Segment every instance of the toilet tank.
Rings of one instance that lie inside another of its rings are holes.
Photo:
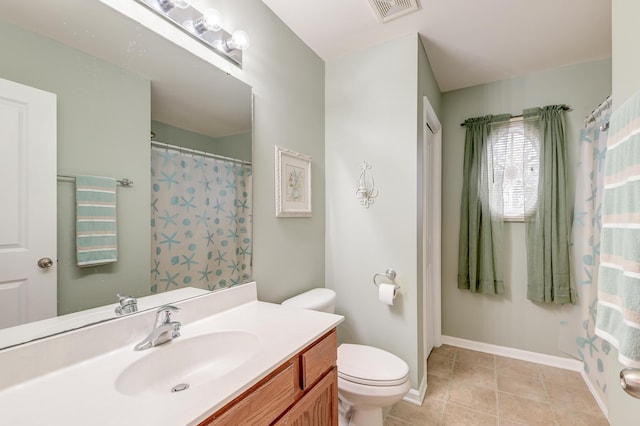
[[[335,306],[336,294],[333,290],[326,288],[316,288],[287,299],[281,303],[284,306],[294,307],[331,313],[335,313]]]

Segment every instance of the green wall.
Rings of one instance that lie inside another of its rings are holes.
[[[638,16],[640,16],[640,2],[633,0],[612,0],[612,62],[613,84],[613,105],[614,109],[640,89],[640,57],[638,53],[638,41],[640,37],[640,28],[638,24]]]
[[[254,99],[253,144],[254,249],[254,278],[257,282],[259,299],[267,301],[278,302],[312,287],[324,286],[325,195],[325,158],[324,151],[325,129],[325,63],[272,13],[261,0],[218,0],[209,2],[225,16],[231,17],[238,27],[245,29],[251,35],[251,48],[245,52],[242,70],[234,69],[221,61],[220,66],[252,87]],[[308,155],[312,158],[312,218],[275,218],[274,150],[277,145]]]
[[[520,114],[523,108],[563,103],[570,105],[573,110],[567,113],[567,138],[570,143],[570,161],[574,163],[576,148],[584,118],[611,93],[611,60],[600,60],[449,92],[443,93],[443,190],[442,213],[442,318],[443,335],[552,355],[565,356],[565,351],[575,350],[575,342],[565,339],[559,322],[567,315],[576,315],[578,310],[568,306],[536,304],[526,299],[526,251],[524,243],[524,223],[509,223],[505,225],[505,296],[486,296],[457,289],[457,265],[464,140],[465,130],[460,125],[466,118],[503,113]]]
[[[428,355],[424,353],[425,339],[425,310],[422,305],[425,289],[423,285],[424,275],[429,272],[425,270],[424,254],[422,241],[425,237],[422,217],[430,213],[423,211],[423,196],[427,190],[424,186],[422,176],[425,172],[422,162],[423,155],[425,118],[424,103],[425,96],[440,121],[442,120],[441,111],[442,95],[436,80],[422,39],[418,36],[417,55],[418,63],[417,96],[416,100],[418,111],[415,123],[416,127],[416,156],[415,160],[417,171],[415,178],[417,183],[416,204],[416,265],[417,269],[416,278],[416,306],[417,316],[416,321],[417,359],[422,360]],[[423,380],[426,364],[418,361],[417,365],[418,379]],[[437,133],[439,129],[432,129]]]
[[[114,302],[118,292],[139,296],[149,293],[150,236],[149,225],[149,157],[148,138],[150,122],[150,81],[45,38],[0,21],[0,77],[57,94],[58,124],[58,173],[70,175],[99,175],[131,179],[134,183],[134,187],[118,189],[118,205],[119,259],[117,263],[97,267],[79,268],[75,265],[75,198],[73,181],[58,180],[58,312],[62,314]]]
[[[234,135],[230,135],[222,137],[216,139],[217,148],[215,153],[221,155],[246,161],[252,161],[252,132],[248,132]]]
[[[427,52],[421,37],[419,35],[417,48],[418,66],[418,82],[417,99],[419,111],[417,126],[418,137],[422,138],[423,122],[423,97],[427,97],[433,109],[441,121],[442,119],[441,115],[442,105],[442,94],[435,78]]]
[[[422,95],[434,96],[434,107],[439,107],[440,95],[418,36],[413,34],[386,43],[360,50],[327,62],[326,67],[326,131],[325,151],[328,172],[326,177],[327,195],[326,268],[326,285],[337,292],[336,311],[347,318],[339,330],[340,341],[376,346],[391,352],[409,363],[412,388],[418,389],[424,374],[421,325],[422,295],[419,279],[421,259],[418,253],[418,166],[417,161],[418,143],[422,138]],[[368,209],[361,206],[355,195],[356,184],[360,173],[360,166],[365,159],[370,163],[379,195]],[[375,273],[384,272],[388,267],[397,271],[396,283],[402,287],[392,307],[380,302],[372,278]]]
[[[244,133],[216,138],[206,136],[160,122],[151,120],[151,130],[156,134],[155,141],[171,144],[220,155],[246,161],[251,161],[252,145],[252,136],[251,132]],[[248,108],[251,102],[250,99],[246,99]]]

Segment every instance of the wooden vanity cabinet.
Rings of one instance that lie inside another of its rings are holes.
[[[257,426],[277,425],[314,426],[338,426],[338,396],[336,359],[337,361],[337,337],[335,328],[297,354],[255,385],[205,420],[199,425],[232,426],[248,425]]]
[[[337,412],[338,406],[337,367],[333,367],[331,370],[279,419],[274,424],[280,426],[288,425],[297,426],[338,426]]]

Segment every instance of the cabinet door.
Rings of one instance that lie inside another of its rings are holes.
[[[335,367],[323,378],[306,394],[275,424],[278,426],[290,425],[295,426],[338,426],[338,398],[337,375],[337,368]]]
[[[301,389],[305,391],[309,388],[335,365],[337,361],[337,332],[334,330],[319,340],[301,354]]]
[[[226,411],[221,414],[216,413],[198,426],[266,426],[270,424],[295,400],[295,396],[298,391],[297,386],[297,370],[291,360],[284,369],[255,389],[251,389]]]

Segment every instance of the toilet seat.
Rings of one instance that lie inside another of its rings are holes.
[[[402,359],[388,352],[381,349],[365,345],[345,344],[341,344],[338,348],[338,358],[337,362],[338,370],[338,377],[344,380],[354,383],[371,386],[395,386],[400,385],[408,381],[409,366]]]

